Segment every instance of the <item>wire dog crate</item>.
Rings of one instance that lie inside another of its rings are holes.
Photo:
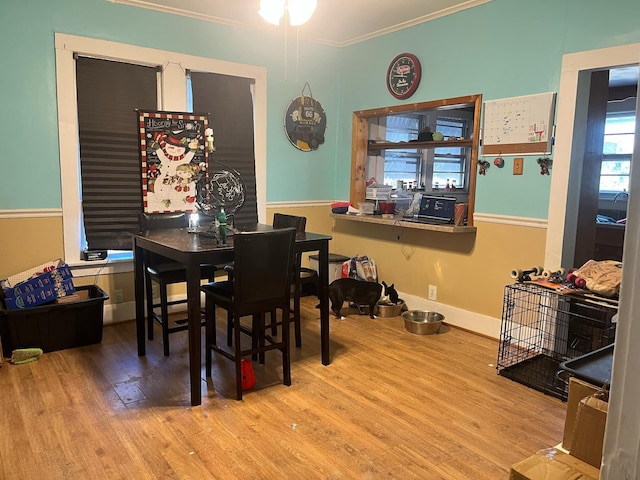
[[[519,283],[505,286],[498,357],[496,367],[498,374],[565,401],[568,393],[568,383],[558,375],[560,363],[613,343],[615,339],[615,324],[611,321],[618,309],[615,305],[571,295],[562,295],[534,284]]]

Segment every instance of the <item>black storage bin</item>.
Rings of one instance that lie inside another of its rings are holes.
[[[76,287],[76,292],[81,296],[83,291],[88,291],[88,298],[69,302],[55,303],[19,310],[7,310],[0,307],[0,334],[4,356],[10,357],[12,350],[22,348],[42,348],[43,352],[48,352],[98,343],[102,341],[103,325],[103,315],[104,301],[110,297],[96,285]]]

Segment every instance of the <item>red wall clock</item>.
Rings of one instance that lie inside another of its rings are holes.
[[[405,99],[410,97],[416,90],[419,84],[421,77],[421,66],[419,60],[415,55],[408,53],[401,53],[392,60],[388,68],[386,79],[387,87],[392,96],[398,99]]]

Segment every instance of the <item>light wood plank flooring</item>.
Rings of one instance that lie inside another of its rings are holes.
[[[400,317],[371,319],[351,311],[346,320],[331,319],[331,366],[320,363],[318,313],[314,296],[303,298],[303,349],[293,349],[292,386],[281,385],[281,360],[274,351],[267,355],[266,366],[256,366],[257,386],[236,402],[230,362],[214,358],[214,381],[202,378],[203,405],[190,407],[186,331],[171,336],[171,357],[162,356],[161,336],[156,326],[156,340],[148,343],[146,357],[137,357],[134,322],[105,327],[102,344],[49,353],[36,362],[18,366],[6,364],[0,369],[0,478],[87,479],[507,479],[511,464],[561,441],[566,404],[496,374],[497,341],[445,326],[437,336],[416,336],[405,331]]]

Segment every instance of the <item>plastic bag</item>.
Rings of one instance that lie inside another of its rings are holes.
[[[343,263],[342,268],[342,278],[352,278],[364,281],[377,282],[377,272],[374,260],[366,256],[355,255]]]

